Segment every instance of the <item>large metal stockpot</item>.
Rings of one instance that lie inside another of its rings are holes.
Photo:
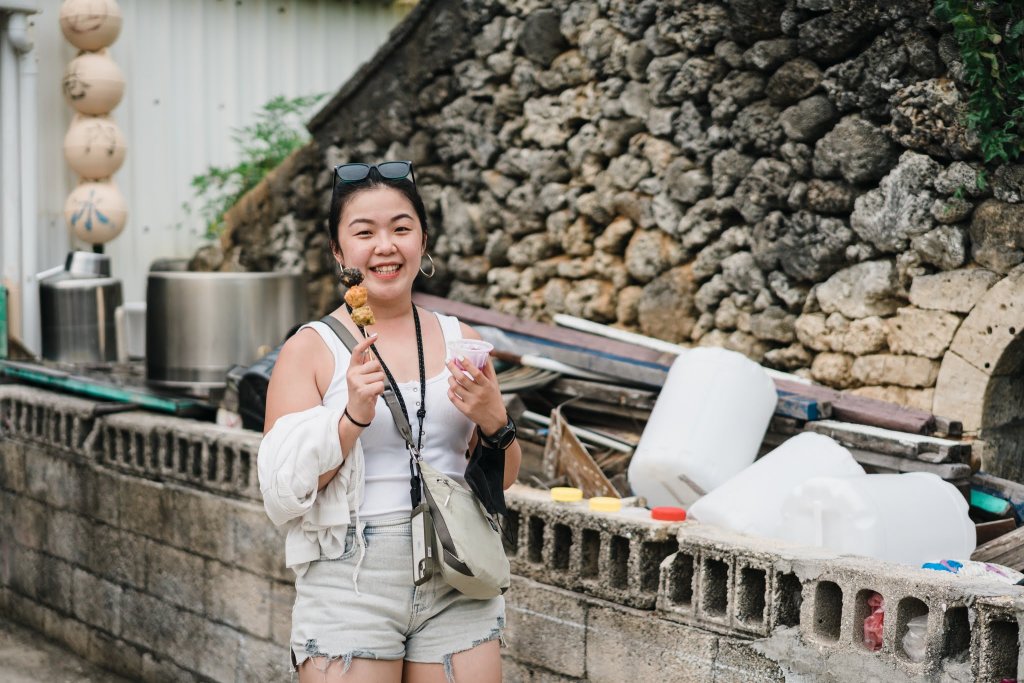
[[[156,386],[190,390],[199,394],[224,386],[226,373],[234,365],[249,365],[280,344],[289,330],[308,317],[305,279],[299,274],[272,273],[178,272],[152,272],[148,275],[146,326],[146,366],[147,382]]]
[[[122,285],[120,280],[110,276],[110,261],[108,256],[89,252],[76,251],[68,254],[65,265],[38,274],[40,303],[42,340],[42,355],[45,359],[73,363],[112,362],[117,360],[115,311],[122,303]]]

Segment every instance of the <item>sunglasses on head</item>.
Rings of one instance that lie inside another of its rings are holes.
[[[345,183],[356,183],[364,181],[369,177],[372,170],[376,170],[380,177],[389,180],[398,180],[408,178],[415,184],[415,178],[412,161],[388,161],[377,164],[353,163],[340,164],[333,169],[337,179]]]

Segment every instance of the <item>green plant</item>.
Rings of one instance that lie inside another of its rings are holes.
[[[969,88],[966,123],[978,135],[985,162],[1014,162],[1024,151],[1024,46],[1021,39],[1024,34],[1024,0],[936,0],[934,7],[938,19],[951,23],[964,67],[964,75]],[[985,183],[984,174],[978,174],[979,188]]]
[[[195,204],[186,201],[182,206],[189,215],[197,215],[204,220],[207,238],[217,237],[223,230],[223,215],[246,193],[260,182],[267,173],[278,165],[296,149],[304,144],[309,136],[301,122],[309,112],[325,95],[319,94],[292,98],[276,97],[262,106],[255,116],[255,123],[232,129],[232,139],[239,148],[239,161],[231,166],[209,166],[205,172],[194,176],[191,180]]]

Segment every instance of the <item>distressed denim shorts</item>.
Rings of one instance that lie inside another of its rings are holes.
[[[504,623],[504,597],[481,600],[469,598],[446,584],[438,574],[421,586],[413,585],[411,525],[407,514],[403,518],[368,521],[364,529],[365,554],[360,565],[360,546],[355,536],[355,524],[349,527],[343,555],[336,560],[324,559],[311,563],[304,576],[296,576],[296,596],[292,616],[291,649],[293,672],[309,657],[328,657],[326,663],[315,663],[322,671],[330,666],[343,666],[346,671],[353,657],[443,664],[449,682],[454,680],[451,660],[453,655],[494,639],[500,639]]]

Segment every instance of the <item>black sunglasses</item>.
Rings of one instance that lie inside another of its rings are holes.
[[[397,180],[408,178],[415,184],[415,178],[412,161],[387,161],[378,164],[354,163],[340,164],[333,169],[337,179],[345,183],[356,183],[364,181],[369,177],[371,170],[375,169],[382,179]]]

